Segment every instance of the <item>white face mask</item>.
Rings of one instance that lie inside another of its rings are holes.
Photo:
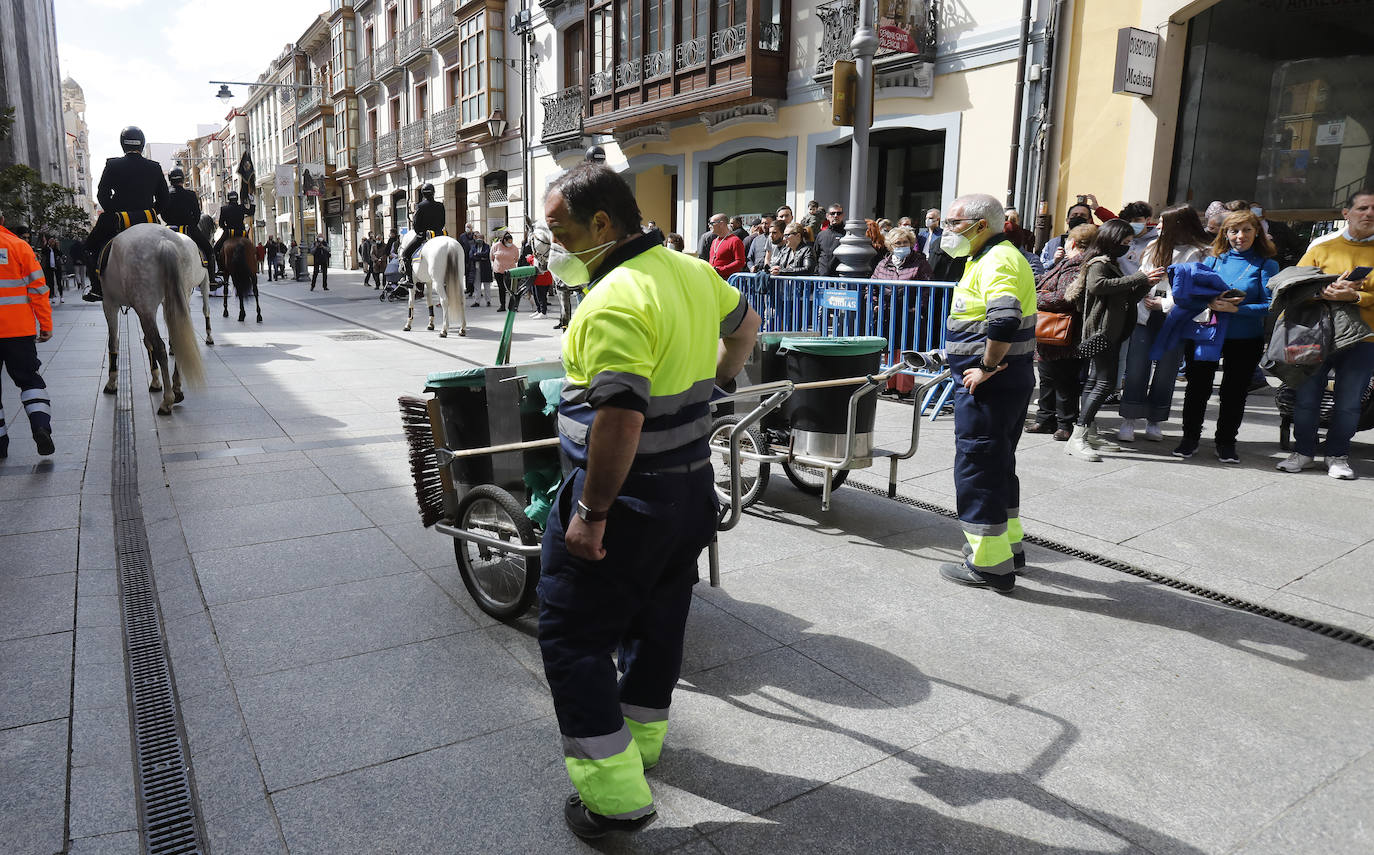
[[[594,253],[592,261],[604,254],[608,248],[615,245],[616,241],[612,240],[597,246],[571,253],[555,242],[550,246],[548,256],[548,268],[551,273],[566,285],[574,287],[584,286],[592,280],[587,264],[581,257],[584,253]]]
[[[894,247],[891,251],[893,259],[899,266],[910,255],[912,248],[908,246],[902,246],[898,247]]]
[[[1251,207],[1249,210],[1258,218],[1263,218],[1264,214],[1264,209],[1259,207]]]
[[[968,256],[972,250],[971,242],[965,233],[959,233],[947,227],[940,236],[940,246],[942,251],[951,257],[956,258]],[[967,232],[976,232],[979,227],[970,227]]]

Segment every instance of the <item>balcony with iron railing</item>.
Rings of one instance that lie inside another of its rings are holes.
[[[413,158],[426,152],[426,138],[427,121],[422,119],[405,125],[401,129],[400,133],[399,152],[400,156],[403,160]]]
[[[454,4],[446,0],[431,10],[429,20],[429,36],[431,46],[438,47],[446,40],[457,34],[457,23]]]
[[[371,56],[364,53],[359,59],[355,67],[355,73],[356,87],[359,92],[376,84],[375,78],[373,74],[373,60]]]
[[[375,79],[380,80],[390,74],[402,70],[396,60],[396,45],[394,41],[387,41],[378,46],[373,57],[373,72]]]
[[[376,141],[375,164],[376,168],[383,169],[389,167],[397,160],[399,136],[399,131],[391,131],[379,136]]]
[[[420,58],[426,58],[427,49],[429,45],[426,29],[426,21],[424,17],[419,17],[403,29],[398,40],[398,61],[403,64],[409,64]]]
[[[361,174],[372,171],[375,165],[375,141],[369,140],[359,144],[356,150],[356,155],[357,173]]]
[[[858,0],[832,0],[817,6],[816,13],[822,23],[823,35],[817,58],[816,75],[829,75],[836,60],[853,60],[852,43],[857,26],[858,14]],[[939,7],[939,0],[929,0],[926,4],[927,19],[922,29],[912,34],[923,53],[918,58],[908,54],[899,54],[908,61],[934,61]],[[879,47],[875,55],[875,62],[898,55],[897,51]]]
[[[594,67],[592,53],[584,54],[585,92],[572,96],[569,89],[544,98],[546,115],[544,137],[574,136],[580,131],[566,113],[574,97],[584,99],[581,126],[589,133],[605,133],[654,122],[686,118],[754,101],[786,97],[791,0],[747,0],[743,5],[743,18],[727,19],[712,31],[637,55],[623,56],[620,41],[610,62]],[[724,8],[710,3],[713,18]]]
[[[559,92],[540,97],[543,110],[543,120],[542,141],[546,143],[577,138],[582,135],[584,110],[583,89],[582,85],[575,85]]]
[[[303,90],[296,103],[296,111],[298,118],[302,121],[320,108],[323,93],[321,88],[311,88]]]
[[[456,145],[459,109],[459,105],[454,105],[435,112],[428,118],[429,128],[429,147],[431,151],[437,152],[447,147]]]

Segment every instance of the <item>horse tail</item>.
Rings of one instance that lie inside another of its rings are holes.
[[[205,384],[205,373],[199,350],[197,335],[190,316],[188,289],[182,283],[182,255],[178,244],[169,242],[163,244],[158,253],[163,282],[163,303],[170,344],[175,355],[176,365],[186,382],[191,386],[200,387]]]
[[[252,296],[252,284],[250,271],[254,265],[249,263],[246,257],[246,252],[249,245],[246,240],[236,240],[232,246],[230,272],[238,297],[245,298]]]
[[[464,308],[465,292],[465,262],[460,251],[462,245],[455,243],[446,243],[446,272],[445,281],[449,291],[449,300],[455,300],[460,308]]]

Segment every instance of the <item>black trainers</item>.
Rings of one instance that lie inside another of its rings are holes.
[[[583,839],[597,839],[613,831],[630,832],[639,831],[654,821],[657,812],[652,812],[644,816],[628,820],[610,818],[590,811],[581,800],[576,792],[567,798],[564,811],[565,821],[574,834]]]
[[[47,430],[37,429],[33,431],[33,435],[37,449],[40,455],[45,456],[53,454],[55,450],[55,446],[52,437],[51,432]]]
[[[1215,446],[1217,459],[1222,463],[1231,464],[1238,464],[1240,459],[1236,450],[1236,446],[1234,442],[1229,443],[1217,442]]]
[[[103,302],[103,296],[101,290],[94,286],[81,296],[84,302]]]
[[[963,562],[958,564],[950,563],[942,563],[939,567],[940,576],[948,580],[965,586],[988,588],[1002,594],[1011,593],[1015,587],[1015,574],[985,574],[970,568]]]
[[[1190,458],[1198,451],[1199,441],[1197,438],[1184,437],[1178,446],[1172,452],[1173,456],[1185,459]]]

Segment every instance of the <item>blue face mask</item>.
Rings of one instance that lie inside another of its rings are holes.
[[[891,254],[895,263],[899,265],[902,264],[912,251],[912,247],[905,246],[895,247],[891,250]]]
[[[1129,223],[1133,231],[1137,236],[1143,233],[1146,227],[1146,223],[1136,222]]]

